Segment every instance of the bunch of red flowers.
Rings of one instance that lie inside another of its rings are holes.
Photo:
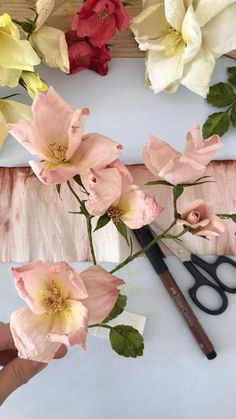
[[[111,59],[110,51],[107,44],[116,33],[117,30],[124,30],[129,26],[130,18],[121,0],[87,0],[76,14],[71,25],[71,30],[66,33],[66,38],[69,50],[70,70],[71,74],[75,73],[84,69],[90,69],[102,75],[108,74],[108,63]]]

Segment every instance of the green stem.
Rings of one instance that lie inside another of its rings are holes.
[[[139,251],[130,256],[122,262],[119,264],[112,270],[109,272],[112,274],[117,271],[119,270],[138,257],[147,251],[158,241],[164,238],[169,238],[173,236],[166,236],[166,233],[176,224],[176,220],[174,220],[171,224],[164,232],[157,236],[151,241],[143,248]]]
[[[81,200],[72,187],[69,181],[67,181],[67,184],[70,190],[75,197],[77,201],[78,201],[80,205],[80,209],[83,215],[85,216],[86,220],[87,229],[89,241],[89,246],[92,259],[94,265],[96,265],[97,264],[96,259],[93,243],[92,234],[92,225],[91,221],[93,217],[89,214],[85,206],[83,201],[81,201]]]
[[[100,323],[102,324],[97,324],[89,325],[88,328],[97,327],[101,327],[109,329],[112,329],[112,327],[106,324]]]
[[[86,216],[87,230],[88,231],[89,245],[92,258],[93,264],[96,265],[97,263],[94,248],[93,244],[92,231],[92,225],[91,221],[92,217],[90,216]]]
[[[2,100],[8,99],[15,96],[19,96],[20,94],[21,93],[17,93],[13,94],[3,97],[0,98]]]

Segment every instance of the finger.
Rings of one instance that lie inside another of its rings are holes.
[[[5,350],[0,352],[0,366],[4,366],[17,357],[17,350]]]
[[[13,340],[10,329],[9,325],[4,323],[0,322],[0,350],[15,349],[14,341]]]
[[[47,366],[47,364],[18,358],[16,358],[5,366],[0,372],[0,406],[4,402],[7,397],[15,390],[22,385],[26,383],[34,376],[42,370]]]

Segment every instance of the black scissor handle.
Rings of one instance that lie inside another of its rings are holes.
[[[224,284],[218,276],[217,273],[217,269],[220,265],[224,264],[228,264],[236,268],[236,262],[233,260],[225,256],[219,256],[214,263],[209,263],[200,258],[194,254],[192,254],[191,257],[191,261],[202,268],[203,269],[209,274],[210,274],[217,283],[223,290],[228,292],[231,293],[236,293],[236,287],[230,287]],[[236,269],[235,271],[235,279],[236,277]]]
[[[195,284],[188,291],[191,298],[194,303],[203,311],[209,314],[213,315],[217,315],[223,313],[226,309],[228,305],[228,299],[223,289],[222,290],[219,286],[215,285],[202,275],[202,274],[195,266],[191,261],[186,261],[188,262],[184,262],[185,267],[187,268],[192,275],[195,280]],[[221,305],[216,309],[211,309],[202,304],[200,300],[199,300],[197,296],[197,291],[203,286],[208,286],[213,289],[220,295],[221,299]],[[202,265],[203,269],[206,269],[203,267]]]

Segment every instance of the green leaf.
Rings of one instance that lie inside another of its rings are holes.
[[[175,201],[180,197],[184,190],[184,187],[182,186],[175,186],[173,190],[174,197]]]
[[[227,69],[228,75],[228,80],[232,85],[236,86],[236,67],[230,67]]]
[[[112,348],[115,352],[122,356],[135,358],[143,355],[144,345],[143,337],[141,335],[136,329],[130,326],[124,325],[119,325],[112,328],[109,335],[110,340]]]
[[[83,186],[80,175],[78,174],[73,177],[73,178],[77,184],[79,184],[82,188]]]
[[[164,185],[173,186],[172,184],[164,180],[157,180],[153,181],[150,181],[144,184],[147,185]]]
[[[121,221],[120,221],[114,225],[116,226],[116,227],[119,233],[123,236],[126,241],[129,247],[130,245],[128,237],[128,233],[126,225]]]
[[[56,189],[60,197],[61,188],[61,184],[56,184]]]
[[[230,219],[234,222],[236,223],[236,214],[217,214],[218,217],[222,219]]]
[[[110,218],[107,214],[103,214],[105,215],[100,216],[97,222],[97,224],[94,230],[94,232],[100,229],[106,225],[111,219]]]
[[[127,303],[127,296],[120,294],[119,294],[115,304],[110,314],[104,319],[102,323],[106,323],[112,320],[122,313]]]
[[[208,103],[219,108],[228,106],[235,102],[236,98],[235,94],[232,88],[229,84],[221,82],[210,87],[209,92],[206,99]]]
[[[221,136],[228,130],[230,124],[228,112],[220,112],[218,113],[214,113],[210,115],[204,124],[202,130],[204,139],[208,138],[209,137],[214,134],[217,134]]]
[[[236,127],[236,104],[234,104],[231,110],[230,117],[231,122],[234,127]]]

